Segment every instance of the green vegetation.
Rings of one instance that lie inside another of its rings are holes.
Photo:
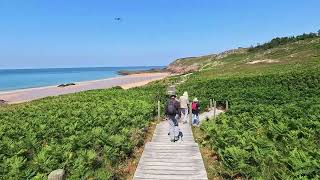
[[[320,37],[315,37],[278,46],[267,50],[261,49],[254,51],[244,51],[230,53],[202,64],[208,68],[195,73],[183,84],[178,87],[179,91],[188,91],[190,96],[198,97],[206,107],[210,98],[218,100],[229,100],[231,110],[217,118],[204,123],[201,127],[205,136],[201,142],[217,153],[220,160],[225,166],[219,176],[233,178],[241,176],[246,178],[261,179],[320,179],[320,173],[320,84]],[[264,59],[273,60],[268,62],[258,60]],[[221,65],[211,66],[216,61]],[[247,63],[256,61],[259,63]]]
[[[119,170],[125,161],[129,158],[135,147],[142,145],[145,132],[150,122],[156,114],[156,101],[164,97],[165,87],[159,84],[155,84],[147,87],[124,90],[117,88],[105,90],[96,90],[83,92],[74,94],[48,98],[18,105],[11,105],[0,107],[0,179],[45,179],[48,174],[55,169],[62,168],[66,170],[68,179],[85,179],[89,178],[98,179],[117,179],[121,178]]]
[[[294,42],[302,40],[310,39],[314,38],[318,36],[320,36],[319,32],[320,32],[320,29],[318,33],[319,34],[315,33],[311,33],[307,34],[305,33],[302,35],[287,37],[283,37],[279,38],[279,37],[273,39],[269,42],[265,43],[261,45],[256,45],[258,46],[254,47],[249,48],[249,51],[264,50],[270,49],[278,46],[283,45]]]
[[[196,64],[200,66],[200,72],[195,73],[201,75],[198,77],[211,77],[246,76],[261,74],[272,73],[276,71],[283,72],[283,70],[290,72],[293,69],[297,69],[313,67],[317,63],[316,61],[320,56],[320,36],[312,38],[282,45],[266,50],[249,51],[243,48],[229,51],[215,55],[204,56],[197,58],[187,58],[175,61],[172,65],[181,66],[191,66],[192,64]]]
[[[210,160],[212,153],[219,162],[205,163],[210,165],[208,175],[229,178],[241,177],[257,179],[320,179],[320,64],[320,37],[313,36],[302,40],[281,40],[270,47],[251,50],[242,48],[215,55],[181,59],[172,64],[179,66],[189,66],[196,64],[200,67],[200,71],[187,76],[178,76],[141,88],[126,90],[115,88],[107,90],[96,90],[48,98],[18,105],[6,105],[0,107],[0,179],[44,179],[53,170],[60,168],[66,169],[68,179],[118,179],[123,177],[120,171],[136,147],[142,146],[147,126],[156,114],[156,101],[160,99],[164,102],[165,84],[186,81],[178,86],[178,92],[188,91],[190,96],[199,98],[203,107],[208,106],[208,99],[229,100],[231,110],[215,119],[210,120],[201,126],[201,137],[196,138],[213,152],[201,151],[206,153],[205,159]],[[210,172],[215,165],[219,165],[218,171]]]

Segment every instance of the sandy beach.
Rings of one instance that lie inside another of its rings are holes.
[[[142,86],[147,84],[150,82],[162,79],[170,75],[167,73],[145,73],[143,74],[136,74],[125,76],[118,77],[99,80],[88,81],[82,82],[75,82],[76,85],[65,87],[49,86],[45,87],[33,88],[18,90],[0,92],[0,100],[5,100],[9,104],[13,104],[31,101],[34,100],[50,96],[56,96],[64,94],[68,94],[83,91],[95,89],[104,89],[119,86],[123,87],[124,89],[128,89],[134,87]]]

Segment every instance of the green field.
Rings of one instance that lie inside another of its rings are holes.
[[[320,37],[315,37],[310,39],[289,43],[268,49],[258,49],[254,51],[244,51],[232,53],[220,59],[209,60],[203,60],[204,64],[202,70],[191,75],[187,81],[178,87],[180,92],[187,91],[191,97],[198,97],[202,102],[202,106],[207,107],[210,98],[222,101],[228,100],[230,104],[230,110],[216,119],[212,119],[200,126],[204,135],[201,141],[207,147],[218,154],[220,162],[224,165],[224,170],[215,173],[217,177],[233,178],[241,176],[245,178],[262,179],[320,179],[320,173],[320,65]],[[273,61],[250,64],[248,62],[267,59]]]
[[[98,179],[120,179],[122,174],[118,174],[120,168],[131,155],[135,147],[143,145],[144,135],[149,124],[157,113],[157,100],[165,97],[162,93],[165,93],[164,86],[158,85],[152,85],[147,87],[127,90],[118,89],[98,90],[88,91],[74,94],[42,99],[29,103],[0,107],[0,135],[1,139],[0,148],[0,179],[45,179],[50,172],[61,167],[66,170],[68,179],[85,179],[89,178]]]

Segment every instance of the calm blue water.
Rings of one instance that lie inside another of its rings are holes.
[[[0,91],[12,90],[28,88],[47,86],[54,85],[58,85],[63,83],[67,83],[83,81],[102,79],[114,77],[117,77],[117,71],[122,70],[146,70],[154,68],[163,68],[161,67],[96,67],[92,68],[62,68],[40,69],[0,69]]]

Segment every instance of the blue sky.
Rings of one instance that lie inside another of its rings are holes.
[[[183,0],[0,0],[0,69],[7,68],[32,68],[55,67],[115,66],[150,65],[165,65],[177,58],[202,55],[219,52],[233,48],[250,46],[259,42],[264,42],[274,37],[302,34],[304,32],[314,32],[320,29],[320,0],[303,1],[299,0]],[[122,21],[118,22],[113,19],[120,16]]]

